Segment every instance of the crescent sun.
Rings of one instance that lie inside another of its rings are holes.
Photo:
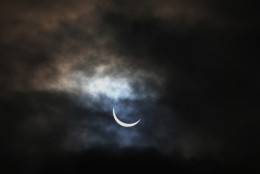
[[[116,122],[120,125],[124,127],[132,127],[139,123],[141,119],[140,118],[137,122],[128,124],[129,123],[125,123],[119,120],[116,115],[115,112],[114,107],[113,110],[113,115]]]

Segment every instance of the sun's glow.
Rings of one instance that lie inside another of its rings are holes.
[[[97,97],[100,95],[104,95],[108,97],[116,100],[121,99],[127,98],[131,98],[132,94],[132,90],[129,84],[126,79],[122,78],[118,78],[112,79],[109,77],[103,77],[101,78],[97,78],[89,79],[87,84],[85,88],[85,90],[87,90],[89,94],[95,97]]]

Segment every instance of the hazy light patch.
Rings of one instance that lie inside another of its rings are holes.
[[[87,72],[88,68],[87,66],[83,69],[75,71],[73,68],[65,74],[63,76],[58,83],[58,89],[72,94],[76,97],[77,101],[85,107],[90,108],[97,111],[112,112],[113,106],[119,114],[120,118],[121,119],[126,122],[134,122],[140,118],[138,117],[136,118],[132,116],[136,114],[136,106],[131,106],[132,102],[144,100],[154,101],[158,96],[157,90],[159,90],[163,80],[155,73],[143,70],[134,71],[130,69],[132,68],[119,69],[113,64],[99,64],[94,67],[90,73]]]
[[[87,80],[86,86],[83,87],[84,90],[92,96],[95,97],[99,97],[99,95],[104,95],[114,100],[122,99],[131,98],[133,97],[133,93],[131,88],[128,83],[126,79],[122,78],[118,78],[112,79],[111,77],[105,76],[107,77],[95,78],[94,78]]]

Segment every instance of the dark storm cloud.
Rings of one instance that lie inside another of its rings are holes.
[[[259,111],[255,100],[259,95],[259,83],[256,82],[259,77],[258,67],[253,60],[259,57],[258,48],[253,43],[259,40],[258,24],[255,5],[248,2],[224,1],[151,1],[46,1],[39,3],[28,1],[2,2],[0,16],[1,23],[0,42],[1,67],[0,74],[1,91],[0,95],[3,119],[1,123],[1,133],[3,137],[2,149],[34,152],[57,151],[79,151],[95,148],[109,151],[114,148],[129,147],[134,149],[153,148],[166,154],[178,153],[187,158],[202,158],[235,159],[252,158],[255,154],[259,154],[257,136],[259,132],[257,126]],[[111,79],[122,82],[120,90],[126,90],[125,94],[117,98],[111,94],[111,90],[89,92],[93,83],[99,83],[98,79],[104,80],[107,75]],[[140,116],[142,120],[138,126],[132,129],[124,129],[116,125],[111,115],[111,109],[116,103],[120,114],[124,111],[119,108],[125,108],[125,119],[132,122]],[[127,118],[130,114],[138,117]]]

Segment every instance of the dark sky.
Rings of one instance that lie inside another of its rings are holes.
[[[253,172],[259,170],[260,141],[259,136],[259,99],[260,79],[259,64],[255,63],[259,56],[259,5],[252,1],[218,0],[148,0],[47,0],[43,1],[23,0],[2,0],[0,4],[0,94],[0,159],[5,166],[21,173],[49,173],[49,171],[75,173],[82,171],[90,171],[95,165],[114,170],[113,165],[118,165],[128,171],[167,170],[172,172],[191,173],[197,172],[206,173],[240,171]],[[111,113],[114,106],[118,116],[124,122],[133,122],[142,119],[135,127],[125,128],[116,123]]]

